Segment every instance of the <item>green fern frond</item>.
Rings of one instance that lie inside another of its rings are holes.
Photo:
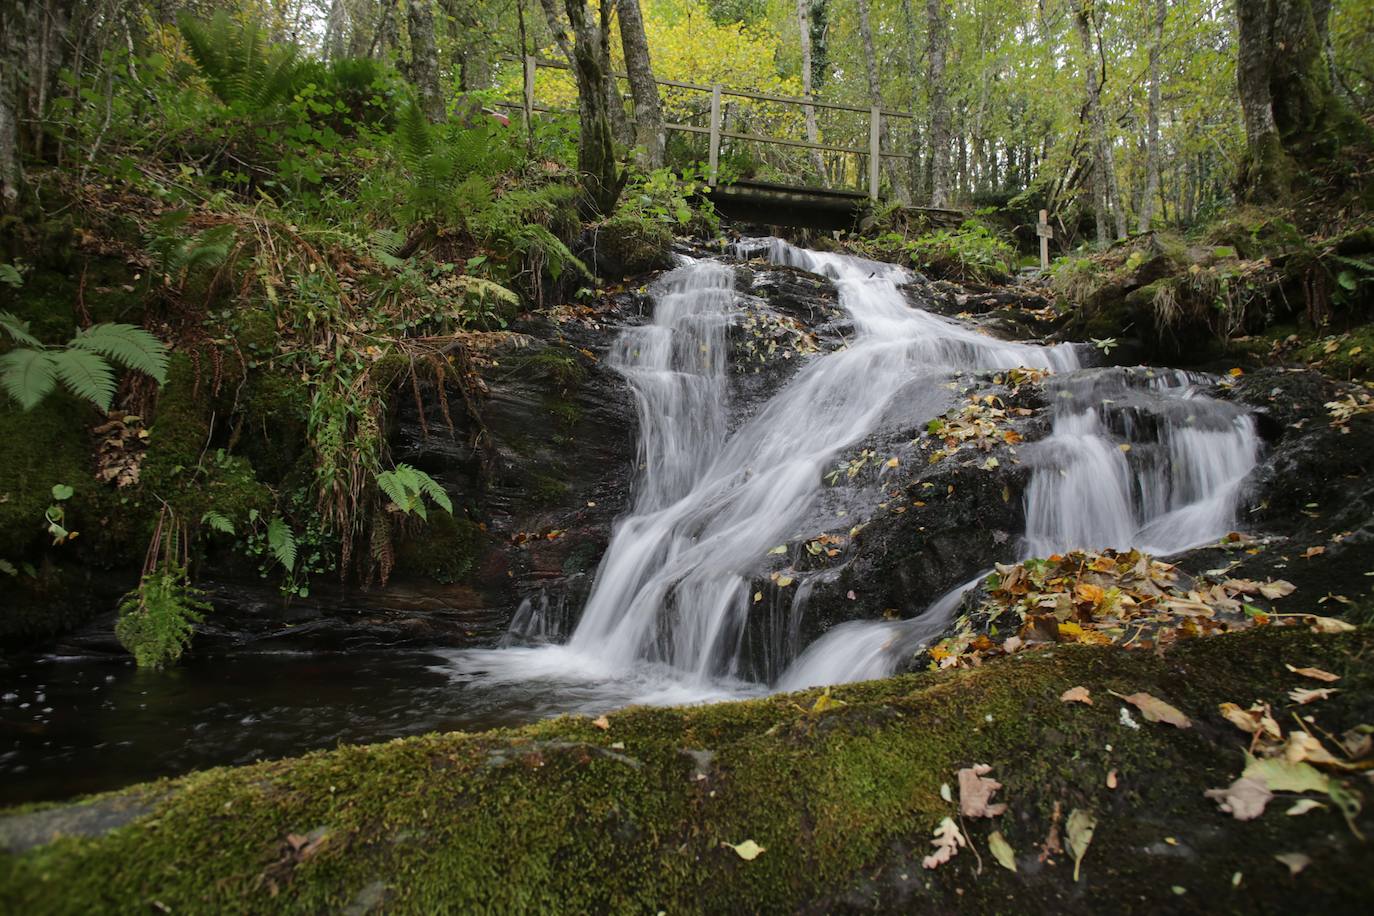
[[[145,373],[155,379],[160,385],[165,383],[168,364],[168,346],[144,329],[130,324],[103,323],[94,325],[78,334],[71,343],[72,348],[92,351],[110,359],[129,369]]]
[[[49,360],[64,384],[73,394],[92,403],[103,411],[108,412],[116,390],[114,374],[108,363],[100,354],[89,350],[75,347],[47,354]]]
[[[455,278],[458,283],[469,294],[476,295],[480,300],[488,297],[513,305],[519,305],[519,298],[517,294],[506,287],[493,281],[484,278],[467,275],[461,275]]]
[[[46,351],[24,348],[19,348],[0,356],[0,384],[9,396],[26,411],[31,409],[53,390],[56,382],[56,372],[49,355]]]
[[[29,322],[21,319],[7,311],[0,311],[0,326],[11,338],[17,344],[29,347],[42,347],[41,342],[29,333]]]
[[[295,538],[291,529],[282,518],[273,518],[269,524],[267,533],[269,547],[273,555],[289,572],[293,571],[297,556]]]
[[[202,524],[206,524],[211,530],[230,535],[235,535],[235,527],[230,519],[218,512],[213,510],[209,510],[203,514],[201,520]]]
[[[452,502],[446,491],[429,474],[415,469],[415,474],[418,481],[420,490],[426,495],[439,507],[447,513],[452,514]]]
[[[376,479],[378,486],[390,501],[403,511],[406,511],[409,497],[398,475],[391,471],[385,471],[377,474]]]

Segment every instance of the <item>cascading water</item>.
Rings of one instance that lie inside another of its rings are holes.
[[[844,348],[814,357],[755,413],[730,430],[728,331],[740,309],[733,268],[716,261],[694,261],[664,276],[656,290],[653,322],[625,331],[613,348],[611,363],[626,379],[639,405],[641,469],[632,510],[618,522],[580,621],[566,644],[457,653],[453,662],[461,677],[496,683],[534,680],[601,684],[605,689],[577,694],[585,708],[628,702],[678,702],[761,692],[765,685],[743,681],[742,649],[750,607],[749,583],[771,548],[799,536],[837,453],[874,432],[892,413],[930,418],[946,409],[951,397],[945,384],[951,371],[1028,366],[1069,373],[1080,368],[1075,349],[1003,342],[911,306],[898,286],[912,278],[899,267],[844,256],[806,251],[774,239],[741,244],[738,251],[831,277],[854,331]],[[1026,548],[1145,544],[1160,550],[1178,550],[1226,530],[1241,480],[1256,458],[1254,428],[1246,417],[1195,395],[1185,377],[1165,375],[1123,383],[1101,373],[1067,376],[1051,439],[1034,452],[1037,465],[1029,497]],[[842,624],[810,647],[775,682],[782,689],[882,676],[945,624],[969,583],[940,599],[913,621]],[[1187,412],[1161,420],[1147,408],[1109,410],[1108,388],[1118,401],[1152,390]],[[1131,459],[1111,436],[1133,439],[1125,424],[1142,423],[1155,416],[1153,445]],[[801,582],[793,607],[770,628],[794,639],[807,585]],[[1093,520],[1080,523],[1084,500],[1092,505]]]

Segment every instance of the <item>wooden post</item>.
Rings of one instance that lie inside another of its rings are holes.
[[[523,82],[524,96],[524,112],[526,132],[532,135],[532,123],[535,100],[535,80],[537,65],[537,58],[532,55],[527,55],[524,60]]]
[[[1049,266],[1049,241],[1053,236],[1053,230],[1048,221],[1048,211],[1043,209],[1039,211],[1039,219],[1036,229],[1040,244],[1040,255],[1041,269],[1046,270]]]
[[[870,111],[869,164],[869,198],[876,202],[879,196],[880,166],[881,151],[880,147],[881,135],[881,109],[877,106],[873,106]]]
[[[709,142],[709,182],[712,187],[716,184],[718,175],[720,144],[721,136],[721,107],[722,87],[720,83],[713,83],[712,88]]]

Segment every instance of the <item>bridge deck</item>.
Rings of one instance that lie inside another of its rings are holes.
[[[708,193],[717,211],[726,218],[766,225],[790,226],[823,230],[850,229],[870,210],[873,202],[867,193],[856,191],[785,185],[755,181],[738,181],[711,187]],[[960,211],[939,208],[909,207],[909,211],[923,213],[935,223],[956,223],[965,218]]]

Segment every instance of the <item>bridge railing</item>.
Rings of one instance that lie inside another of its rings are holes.
[[[729,88],[718,82],[708,85],[665,79],[655,79],[658,86],[709,94],[709,126],[666,121],[663,126],[666,131],[706,136],[708,140],[708,175],[712,186],[718,181],[723,140],[733,140],[856,156],[866,161],[868,197],[879,200],[882,160],[913,160],[913,155],[882,150],[883,119],[914,119],[913,113],[872,106],[864,107],[828,101]],[[779,137],[727,129],[723,115],[723,99],[738,98],[784,106],[792,106],[803,111],[809,108],[857,113],[866,116],[868,141],[864,148]],[[523,58],[504,56],[505,60],[522,63],[522,103],[506,102],[502,106],[521,111],[527,121],[536,113],[573,113],[565,109],[556,109],[539,105],[534,93],[538,68],[565,71],[572,70],[566,62],[527,56]],[[613,79],[629,79],[624,73],[612,72]]]

